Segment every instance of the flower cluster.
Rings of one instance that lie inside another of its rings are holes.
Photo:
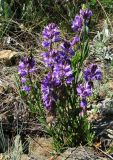
[[[59,65],[55,65],[54,68],[54,69],[53,73],[56,79],[57,80],[62,83],[63,83],[63,82],[67,84],[71,84],[74,79],[71,68],[69,64],[64,64],[60,63]]]
[[[70,42],[66,41],[63,41],[65,42],[61,44],[61,48],[65,53],[66,54],[70,54],[67,56],[73,56],[75,53]]]
[[[92,64],[88,66],[89,67],[83,70],[85,71],[83,71],[85,82],[86,80],[85,84],[80,84],[77,88],[77,92],[81,99],[80,105],[84,110],[87,105],[87,97],[91,96],[92,89],[93,85],[93,81],[97,80],[101,80],[102,78],[102,73],[100,69],[98,68],[97,64]]]
[[[87,103],[86,98],[90,96],[91,96],[92,90],[90,85],[88,84],[90,83],[86,83],[84,84],[80,84],[77,88],[77,92],[78,94],[81,98],[80,106],[83,107],[84,110],[84,107],[88,106],[87,105]]]
[[[90,66],[83,71],[84,73],[84,78],[87,82],[88,81],[101,80],[102,79],[102,75],[101,71],[96,64],[90,64],[92,65],[88,65]]]
[[[75,32],[80,31],[81,31],[83,24],[83,19],[80,15],[76,15],[72,24],[72,28]]]
[[[92,15],[92,11],[87,9],[83,10],[85,9],[81,9],[80,11],[80,15],[86,20],[86,19],[90,19]]]
[[[22,90],[28,92],[30,91],[30,86],[28,84],[29,79],[31,75],[31,74],[35,73],[36,70],[35,65],[35,59],[34,61],[33,57],[24,56],[20,61],[18,67],[18,73],[20,77],[20,80],[22,84]]]
[[[22,92],[22,96],[28,99],[29,97],[28,103],[32,112],[34,113],[38,110],[39,120],[48,134],[53,137],[53,141],[56,151],[60,151],[62,145],[65,145],[65,139],[67,139],[66,146],[73,146],[77,145],[81,143],[83,144],[91,142],[92,135],[89,123],[86,116],[82,118],[82,117],[79,118],[80,114],[82,116],[86,113],[87,109],[87,103],[92,93],[94,81],[100,80],[102,79],[102,75],[101,71],[96,64],[91,64],[86,68],[82,70],[82,67],[88,55],[89,48],[88,43],[88,24],[92,15],[91,11],[86,9],[82,9],[79,14],[75,18],[72,24],[72,29],[76,32],[74,36],[70,40],[66,37],[62,38],[60,34],[59,28],[55,23],[51,23],[43,28],[42,35],[42,45],[44,48],[44,52],[40,55],[42,55],[43,63],[47,69],[43,78],[40,83],[34,80],[35,76],[34,74],[36,70],[34,58],[26,56],[21,59],[19,63],[18,69],[18,73],[20,78],[21,85],[21,89],[25,92]],[[83,129],[85,128],[84,132],[85,138],[83,136]],[[44,108],[42,109],[41,103],[43,103]],[[80,129],[80,125],[81,123],[81,131]],[[84,139],[80,139],[81,136]],[[41,95],[39,94],[41,90]],[[28,92],[26,97],[26,92]],[[80,105],[77,104],[80,102]]]
[[[81,9],[80,11],[80,15],[76,15],[73,22],[72,23],[72,29],[76,32],[80,32],[82,29],[84,24],[87,25],[92,15],[92,11],[87,9],[85,10]]]
[[[81,9],[79,13],[79,15],[76,15],[73,22],[72,23],[72,28],[74,31],[79,33],[80,35],[80,31],[82,33],[81,36],[83,36],[84,31],[84,27],[88,25],[89,22],[92,15],[92,11],[87,9]],[[87,106],[87,99],[86,101],[87,97],[89,97],[91,94],[91,90],[92,92],[91,86],[89,82],[87,82],[87,83],[79,85],[78,84],[77,91],[77,92],[81,99],[80,106],[84,108],[85,107]],[[89,69],[88,69],[84,71],[84,76],[86,81],[89,80],[90,77],[92,73],[93,72]],[[71,45],[75,44],[79,42],[81,38],[80,39],[77,35],[76,38],[75,36],[71,44]],[[96,76],[97,78],[97,74],[96,72]],[[93,74],[95,74],[94,72]]]
[[[73,37],[74,38],[70,41],[66,40],[62,40],[62,42],[58,48],[61,50],[55,49],[53,49],[54,43],[61,41],[60,36],[59,28],[56,24],[52,23],[49,24],[49,25],[45,27],[42,33],[43,38],[43,42],[42,43],[43,47],[48,47],[48,48],[47,52],[42,53],[44,64],[49,68],[49,72],[46,76],[42,81],[41,88],[42,94],[42,98],[44,105],[47,110],[51,110],[52,107],[54,107],[57,100],[60,95],[58,95],[57,90],[58,89],[62,88],[63,85],[67,86],[67,85],[71,86],[72,82],[74,82],[75,79],[72,72],[71,65],[71,61],[73,56],[76,55],[74,46],[77,44],[80,44],[80,40],[81,40],[80,36],[78,36],[79,34]],[[83,71],[84,75],[84,78],[86,82],[83,84],[78,85],[77,90],[77,92],[81,100],[80,105],[83,109],[87,106],[87,97],[91,96],[92,90],[91,82],[95,80],[101,80],[102,76],[102,74],[100,70],[97,66],[96,64],[93,64]],[[92,15],[92,11],[85,9],[86,10],[81,9],[79,15],[76,15],[74,20],[72,24],[72,29],[76,32],[80,33],[85,25],[87,25]]]
[[[55,92],[56,85],[57,87],[59,84],[59,82],[55,80],[52,74],[50,73],[47,74],[49,75],[46,75],[42,81],[41,87],[42,97],[44,105],[45,106],[47,110],[51,110],[54,106],[55,107],[56,102],[57,98],[58,98],[56,93]]]
[[[65,84],[66,85],[71,85],[72,82],[74,78],[73,77],[72,71],[70,67],[70,65],[66,64],[65,65],[61,63],[59,64],[54,65],[53,71],[48,73],[44,79],[42,80],[41,89],[42,94],[42,98],[44,105],[47,110],[51,110],[53,106],[54,103],[54,106],[57,99],[60,96],[56,94],[57,92],[57,88],[58,90],[60,85],[61,86]]]
[[[45,47],[50,46],[49,50],[46,52],[42,53],[44,64],[48,67],[50,71],[42,81],[41,88],[42,94],[42,98],[44,105],[47,110],[51,110],[52,106],[53,108],[53,103],[55,106],[56,99],[57,99],[59,95],[55,96],[57,95],[53,93],[56,89],[65,84],[66,85],[70,85],[74,79],[70,64],[71,64],[71,59],[72,57],[75,53],[73,47],[73,46],[79,42],[79,38],[75,36],[72,42],[72,43],[65,40],[60,46],[61,50],[59,50],[53,49],[52,43],[57,42],[60,40],[60,33],[57,26],[54,24],[52,23],[45,27],[42,33],[44,40],[43,44],[49,44]],[[43,45],[44,47],[46,46],[44,45]]]
[[[59,38],[60,33],[59,29],[57,25],[53,23],[50,23],[49,25],[45,27],[42,33],[43,39],[42,46],[45,47],[50,47],[53,42],[59,42],[60,40],[60,36]]]

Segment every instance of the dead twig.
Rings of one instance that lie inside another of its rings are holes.
[[[102,153],[111,160],[113,160],[113,157],[106,153],[102,150],[94,145],[93,146],[93,147]]]

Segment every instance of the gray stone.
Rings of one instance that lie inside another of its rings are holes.
[[[59,160],[109,160],[107,158],[101,157],[95,153],[93,149],[89,147],[80,146],[76,148],[70,148],[65,151],[58,159]]]
[[[106,99],[100,103],[99,102],[98,107],[99,109],[101,114],[104,115],[113,115],[113,100],[108,98]]]
[[[113,147],[113,117],[111,116],[104,116],[104,117],[99,120],[98,120],[94,122],[93,123],[93,128],[95,132],[96,136],[96,137],[101,143],[102,150],[106,151],[106,149],[109,149],[112,145]]]

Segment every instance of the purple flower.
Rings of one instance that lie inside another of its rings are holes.
[[[24,69],[25,67],[25,65],[23,61],[20,61],[18,66],[20,70],[21,69]]]
[[[21,83],[25,83],[26,82],[26,78],[25,77],[21,77]]]
[[[18,74],[22,77],[23,77],[28,75],[28,71],[25,67],[24,69],[18,68]]]
[[[74,79],[70,65],[66,64],[64,64],[60,63],[59,65],[55,65],[54,68],[53,73],[55,78],[60,81],[63,82],[65,82],[67,84],[71,84]]]
[[[80,15],[82,15],[85,20],[88,19],[90,19],[92,15],[92,11],[87,9],[85,10],[81,9],[80,11]]]
[[[70,58],[70,55],[73,56],[75,53],[70,42],[66,41],[64,43],[61,44],[61,47],[64,52],[67,53]],[[68,53],[70,53],[68,54]],[[71,54],[69,55],[69,54]]]
[[[29,76],[33,74],[33,72],[34,74],[36,70],[35,65],[35,59],[34,61],[33,57],[29,56],[31,57],[25,56],[20,60],[18,67],[18,73],[20,77],[20,81],[22,84],[22,90],[28,92],[30,91],[30,86],[26,85],[25,86],[26,82],[30,82],[32,80],[28,78],[30,77]]]
[[[80,97],[81,99],[80,104],[80,108],[81,106],[84,111],[85,111],[87,106],[87,102],[86,98],[90,96],[91,96],[92,90],[90,85],[88,84],[90,83],[86,83],[84,84],[80,84],[77,88],[77,93]],[[83,112],[82,111],[82,113],[83,113]]]
[[[53,68],[54,68],[54,65],[58,65],[62,63],[62,64],[66,63],[70,64],[71,63],[70,59],[71,61],[71,58],[69,54],[63,51],[58,51],[54,49],[52,50],[51,51],[42,53],[43,60],[46,67]]]
[[[55,88],[58,84],[58,82],[53,78],[51,73],[48,73],[47,77],[46,75],[45,77],[42,81],[41,86],[42,99],[44,104],[44,106],[47,110],[51,110],[54,106],[55,108],[55,106],[57,99],[57,95],[55,91]]]
[[[90,66],[83,71],[84,75],[84,79],[87,81],[101,80],[102,78],[102,72],[101,71],[96,64],[91,64]]]
[[[90,87],[89,83],[84,83],[86,84],[80,84],[77,88],[77,92],[80,97],[84,99],[85,98],[91,96],[92,91],[91,90],[91,85]]]
[[[72,41],[71,44],[71,46],[73,46],[77,44],[79,41],[80,43],[80,37],[76,36],[75,36]]]
[[[83,24],[83,19],[80,15],[76,15],[72,24],[72,28],[75,32],[80,31],[81,31]]]
[[[83,110],[85,110],[87,106],[87,100],[84,98],[83,98],[80,103],[80,108],[81,106]]]
[[[60,33],[59,29],[57,25],[53,23],[51,23],[47,26],[46,26],[42,32],[43,39],[42,46],[44,47],[48,47],[52,44],[51,43],[55,42],[59,42],[60,40]]]
[[[33,57],[28,57],[26,56],[22,58],[19,63],[18,68],[18,73],[21,77],[25,77],[26,76],[30,73],[34,73],[36,71],[35,64],[35,59],[34,61]]]
[[[58,51],[54,49],[55,50],[50,50],[52,51],[42,53],[44,64],[45,62],[46,67],[53,67],[56,62],[57,64],[58,58]]]
[[[47,47],[50,46],[51,41],[46,42],[48,41],[43,41],[42,44],[43,47]]]
[[[22,86],[22,91],[29,92],[30,90],[30,86]]]
[[[83,98],[80,103],[80,106],[82,110],[80,113],[80,117],[81,115],[83,117],[87,110],[87,100],[84,98]]]

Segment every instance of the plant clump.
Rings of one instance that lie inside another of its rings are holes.
[[[19,68],[18,73],[20,77],[20,81],[22,84],[21,92],[27,92],[28,96],[35,97],[34,103],[33,101],[32,106],[34,105],[38,108],[39,116],[38,118],[49,136],[53,137],[53,144],[56,151],[60,150],[68,146],[72,147],[81,144],[91,144],[94,135],[91,130],[91,126],[87,118],[87,106],[89,102],[89,98],[92,94],[94,86],[93,83],[95,81],[100,81],[102,78],[102,73],[99,67],[95,64],[91,64],[88,66],[84,67],[84,62],[89,54],[89,26],[92,14],[92,11],[82,7],[79,14],[75,16],[75,17],[72,23],[72,28],[75,33],[74,37],[70,40],[65,39],[61,37],[60,31],[59,27],[55,24],[51,23],[44,27],[42,34],[42,46],[44,47],[44,51],[45,52],[41,53],[45,67],[47,68],[47,73],[43,78],[40,83],[33,85],[34,83],[32,74],[36,74],[35,71],[35,62],[33,58],[29,57],[24,57],[19,63]],[[54,117],[49,125],[46,120],[46,113],[50,114]],[[31,105],[31,103],[28,104]]]

